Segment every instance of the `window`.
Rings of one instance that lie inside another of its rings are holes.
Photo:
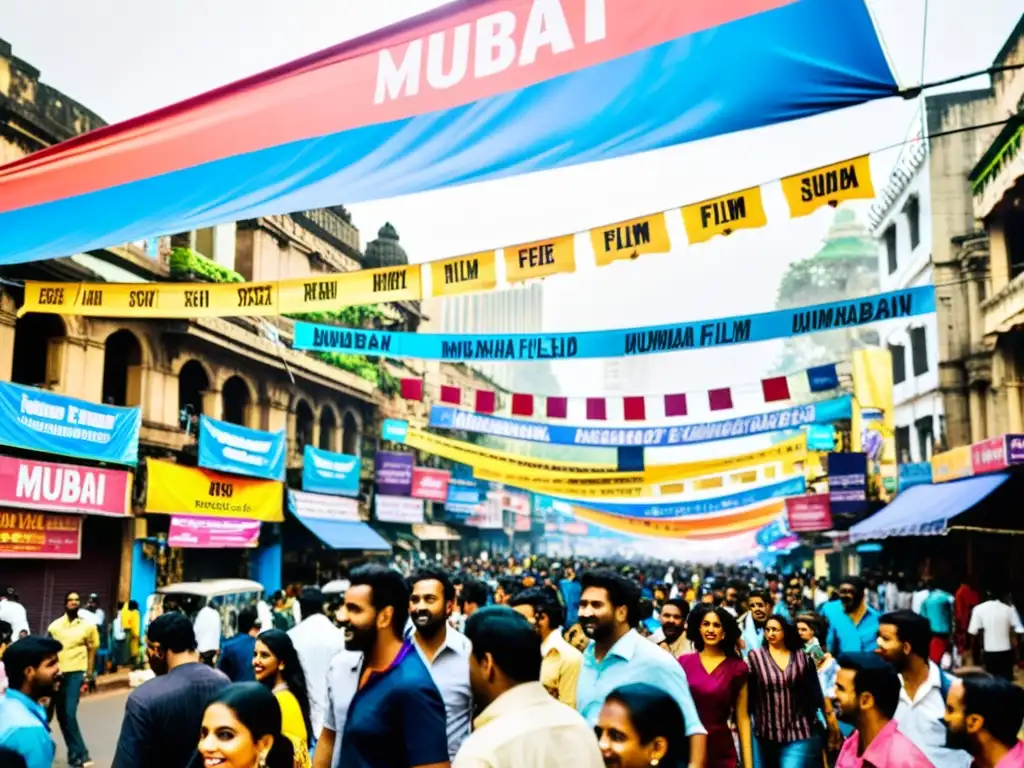
[[[914,375],[918,376],[928,371],[928,360],[926,336],[926,332],[924,327],[910,329],[910,335],[909,333],[912,353],[912,366]]]
[[[899,463],[909,463],[912,459],[912,455],[910,437],[910,426],[898,426],[895,430],[895,445],[897,458]]]
[[[893,375],[893,383],[898,384],[904,382],[906,378],[905,347],[902,345],[889,344],[889,349],[892,357]]]
[[[892,274],[898,269],[897,246],[897,234],[895,224],[891,224],[883,233],[883,240],[886,248],[888,268],[888,273]]]
[[[917,434],[921,458],[922,461],[927,461],[931,459],[933,453],[934,441],[933,421],[931,416],[927,416],[915,421],[915,427]]]
[[[911,250],[916,248],[920,241],[920,205],[919,198],[915,195],[911,195],[907,201],[903,210],[907,217],[909,230]]]

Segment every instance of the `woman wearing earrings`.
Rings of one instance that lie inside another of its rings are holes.
[[[253,669],[257,680],[273,692],[280,706],[282,720],[281,733],[291,741],[295,757],[295,768],[310,768],[309,737],[311,731],[308,690],[303,671],[291,639],[285,632],[278,630],[269,630],[257,636],[253,658]]]
[[[663,768],[686,768],[689,761],[689,745],[681,710],[673,697],[660,689],[646,683],[635,683],[618,687],[607,696],[595,728],[600,750],[607,768],[645,768],[652,766]]]
[[[202,722],[198,747],[198,758],[192,766],[219,766],[223,768],[293,768],[294,760],[291,742],[281,734],[281,710],[273,694],[264,686],[258,683],[238,683],[227,686],[206,708]]]
[[[684,670],[701,722],[708,731],[706,768],[737,768],[736,747],[729,724],[731,716],[735,716],[744,766],[752,766],[752,746],[750,720],[748,712],[748,668],[740,657],[738,647],[741,631],[735,617],[722,606],[698,606],[691,615],[688,636],[697,652],[682,655],[678,660]]]

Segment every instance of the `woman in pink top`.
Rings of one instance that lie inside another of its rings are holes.
[[[748,668],[739,656],[738,645],[741,634],[736,618],[722,607],[701,605],[690,614],[687,622],[689,638],[697,652],[681,655],[679,662],[685,673],[701,721],[707,731],[707,768],[736,768],[737,754],[729,722],[734,713],[739,733],[744,765],[752,766],[752,748],[750,719],[747,706],[747,692]]]
[[[839,669],[836,679],[836,695],[837,713],[840,719],[854,726],[856,730],[842,745],[835,768],[932,768],[932,763],[910,740],[899,731],[897,723],[892,719],[899,703],[902,685],[895,669],[879,655],[872,653],[851,653],[838,656]]]

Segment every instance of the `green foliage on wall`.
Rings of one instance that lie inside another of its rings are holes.
[[[244,282],[243,275],[222,266],[189,248],[177,247],[172,250],[170,257],[169,266],[171,275],[176,278],[187,278],[193,276],[204,278],[210,282],[225,283]]]

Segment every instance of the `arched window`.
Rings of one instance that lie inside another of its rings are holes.
[[[361,443],[361,435],[358,423],[352,412],[348,410],[345,414],[343,421],[343,437],[342,452],[353,455],[360,455]]]
[[[11,381],[15,383],[49,389],[59,387],[61,379],[61,361],[66,333],[64,320],[56,315],[50,315],[30,313],[17,320],[15,327],[15,335]]]
[[[108,337],[105,344],[102,398],[104,403],[119,406],[136,406],[141,403],[142,385],[142,347],[135,334],[127,330],[119,330]]]
[[[240,426],[247,426],[247,414],[252,403],[249,388],[245,381],[239,376],[232,376],[224,384],[222,388],[222,416],[223,420]]]
[[[311,406],[304,400],[299,400],[296,406],[296,425],[295,444],[297,449],[300,450],[306,445],[311,445],[313,442],[313,434],[314,416]]]
[[[338,426],[334,412],[330,407],[322,407],[320,418],[319,448],[325,450],[333,451],[337,449],[336,436]]]

